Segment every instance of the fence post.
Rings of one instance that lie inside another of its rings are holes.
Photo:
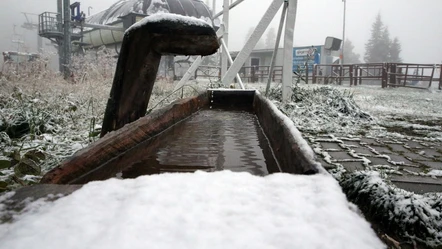
[[[403,83],[404,87],[407,83],[407,81],[408,73],[409,66],[407,63],[406,67],[404,81],[404,85]]]
[[[250,74],[251,80],[249,80],[253,83],[255,83],[255,68],[253,65],[250,69]]]
[[[355,66],[355,76],[354,74],[355,78],[354,80],[355,84],[353,85],[357,86],[358,84],[359,71],[359,69],[360,71],[359,66]]]
[[[391,64],[390,67],[390,82],[391,84],[395,84],[395,85],[397,84],[396,77],[397,79],[396,70],[397,72],[396,68],[397,68],[396,64]]]
[[[305,69],[306,73],[305,71],[305,80],[306,84],[308,84],[309,74],[309,66],[307,65]]]
[[[317,64],[315,64],[314,66],[313,64],[313,68],[312,83],[315,84],[316,84],[316,80],[317,68]]]
[[[353,65],[350,65],[349,68],[350,83],[350,86],[352,86],[354,78],[353,80]]]
[[[386,88],[388,85],[388,80],[387,65],[385,62],[382,66],[382,88]]]
[[[439,90],[442,90],[442,65],[440,65],[440,69],[439,82]]]
[[[428,88],[431,88],[432,83],[433,79],[436,66],[433,66],[431,75]],[[423,71],[425,70],[422,70],[422,77],[423,75]],[[423,80],[423,77],[422,78]]]
[[[343,75],[343,66],[342,65],[338,66],[340,67],[339,74],[339,84],[342,85],[342,83],[343,77],[342,79]]]

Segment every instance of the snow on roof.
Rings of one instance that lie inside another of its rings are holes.
[[[235,173],[228,171],[210,173],[198,172],[191,174],[162,174],[123,180],[113,179],[89,183],[70,195],[52,202],[36,201],[28,212],[16,216],[13,223],[0,225],[0,241],[3,248],[95,248],[132,248],[197,248],[334,248],[345,249],[385,248],[363,217],[358,215],[347,201],[338,184],[330,175],[320,174],[308,176],[284,174],[274,174],[264,177],[254,176],[248,173]]]
[[[147,24],[148,23],[152,23],[164,21],[169,21],[191,25],[210,27],[212,26],[204,20],[189,16],[184,16],[176,14],[168,13],[158,13],[151,15],[143,18],[143,19],[129,27],[125,32],[129,32],[139,28]]]
[[[211,23],[212,17],[212,13],[204,2],[200,0],[152,0],[148,1],[142,0],[120,0],[112,5],[107,9],[87,18],[85,22],[96,24],[111,24],[119,20],[118,17],[124,16],[130,13],[136,13],[148,15],[154,14],[160,12],[164,12],[177,14],[187,16],[192,16],[198,18],[205,19],[206,21]]]

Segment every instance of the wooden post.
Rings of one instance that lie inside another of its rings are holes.
[[[397,76],[396,71],[397,73],[397,65],[395,64],[391,64],[390,67],[390,82],[391,84],[395,84],[396,86],[397,82]]]
[[[353,77],[353,65],[350,65],[349,68],[350,83],[350,86],[352,86],[354,78]]]
[[[339,67],[339,85],[342,85],[342,83],[343,77],[342,79],[343,75],[343,67],[341,64]]]
[[[431,75],[429,84],[428,88],[430,88],[432,84],[432,82],[434,75],[435,70],[435,66],[433,66]],[[422,77],[423,75],[423,71],[425,70],[422,70]],[[422,78],[423,80],[423,77]]]
[[[313,65],[312,83],[315,84],[316,84],[316,79],[317,81],[316,77],[317,73],[317,64]]]
[[[354,78],[355,76],[354,81],[354,85],[357,86],[358,84],[359,67],[356,65],[355,66],[355,73]]]
[[[388,80],[387,65],[385,62],[382,66],[382,88],[387,88],[388,84]]]
[[[155,81],[162,53],[163,54],[188,55],[209,55],[215,53],[219,47],[218,39],[213,28],[209,25],[188,24],[175,18],[161,20],[157,22],[149,22],[131,30],[126,31],[122,43],[112,87],[106,108],[103,121],[101,136],[102,137],[109,132],[120,128],[127,124],[136,120],[145,115]]]
[[[305,80],[306,84],[308,84],[309,78],[309,67],[307,63],[306,65],[305,72],[306,70],[305,76]]]
[[[439,90],[442,90],[442,65],[440,65],[440,69],[439,82]]]

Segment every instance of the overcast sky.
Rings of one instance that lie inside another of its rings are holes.
[[[355,50],[363,57],[364,45],[369,38],[371,26],[377,13],[381,13],[385,25],[389,27],[391,38],[398,37],[402,45],[402,57],[404,62],[417,63],[442,63],[442,16],[440,12],[442,8],[442,0],[347,0],[346,37],[350,39],[355,46]],[[343,0],[299,0],[295,33],[295,46],[323,45],[326,36],[342,37],[343,21]],[[23,38],[32,51],[36,49],[36,31],[25,30],[20,27],[26,19],[21,12],[36,13],[56,10],[56,0],[0,0],[0,51],[15,50],[15,46],[11,42],[13,35],[13,24],[17,25],[16,31],[24,36]],[[250,28],[256,25],[270,4],[273,0],[247,0],[231,11],[230,45],[231,50],[239,50],[244,42],[246,34]],[[85,0],[80,1],[86,14],[88,5],[92,7],[91,14],[107,8],[117,0]],[[221,10],[223,0],[216,0],[218,9]],[[276,28],[280,15],[278,14],[272,25]],[[33,15],[33,22],[37,21],[37,17]]]

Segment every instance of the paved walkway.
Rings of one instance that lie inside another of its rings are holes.
[[[432,170],[440,170],[439,173],[442,172],[442,142],[427,142],[416,139],[412,140],[404,139],[376,138],[364,138],[324,136],[310,136],[309,140],[319,159],[325,168],[329,169],[334,168],[339,164],[343,166],[347,171],[353,171],[367,169],[372,169],[381,170],[387,173],[394,184],[400,188],[420,194],[430,192],[442,192],[442,175],[438,176],[428,174]]]

